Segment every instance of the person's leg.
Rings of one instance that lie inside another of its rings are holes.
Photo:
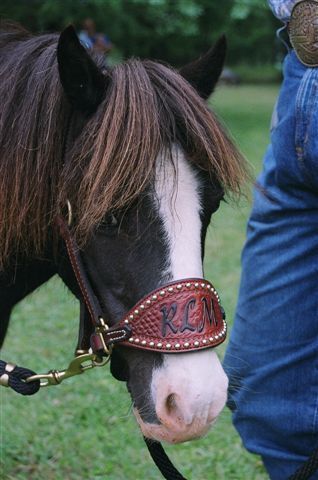
[[[285,67],[285,78],[277,107],[278,121],[272,133],[272,143],[265,156],[263,172],[259,179],[259,187],[255,191],[253,208],[248,226],[247,242],[242,255],[242,276],[236,316],[224,363],[230,379],[229,405],[233,410],[233,421],[247,449],[261,455],[272,480],[283,480],[289,477],[318,445],[318,180],[318,135],[313,136],[314,127],[318,128],[318,95],[314,87],[318,84],[318,71],[310,72],[314,69],[305,69],[291,54],[287,60]],[[312,479],[318,479],[317,473]]]

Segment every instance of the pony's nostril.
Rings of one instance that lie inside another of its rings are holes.
[[[168,414],[170,415],[172,414],[176,411],[177,407],[176,397],[174,393],[172,393],[168,395],[166,401],[166,409]]]
[[[179,396],[175,393],[169,393],[165,399],[162,405],[162,409],[157,412],[161,423],[170,428],[184,428],[192,423],[193,419],[193,413],[184,405],[182,403]]]

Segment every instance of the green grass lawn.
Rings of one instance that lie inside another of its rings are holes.
[[[62,386],[44,389],[34,397],[23,398],[4,388],[0,389],[0,478],[6,480],[98,480],[161,479],[145,448],[138,428],[131,412],[131,403],[124,385],[114,380],[108,370],[108,366],[66,381]],[[54,279],[15,308],[9,331],[1,357],[41,372],[54,367],[60,369],[66,366],[71,357],[77,333],[78,306],[73,298],[66,290],[58,279]],[[204,439],[191,443],[168,447],[167,451],[185,476],[190,479],[209,480],[263,480],[267,478],[259,459],[243,450],[239,437],[232,426],[229,411],[224,411],[215,427]],[[213,100],[213,105],[253,166],[255,174],[260,170],[261,161],[268,139],[268,125],[277,90],[274,86],[220,87]],[[249,208],[249,200],[243,200],[238,207],[224,203],[214,218],[208,235],[205,267],[207,276],[219,290],[230,321],[233,317],[238,287],[240,267],[240,252],[245,238],[245,226]],[[223,353],[224,347],[218,350]]]

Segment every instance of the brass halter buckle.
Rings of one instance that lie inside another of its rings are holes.
[[[40,380],[40,386],[43,387],[51,386],[60,384],[66,379],[83,373],[88,370],[97,367],[103,366],[110,360],[110,355],[104,358],[100,357],[93,353],[87,352],[76,356],[70,363],[66,369],[60,371],[58,370],[52,370],[45,374],[39,374],[33,375],[27,378],[26,381],[28,383],[36,380]]]
[[[109,331],[109,326],[105,323],[102,317],[100,317],[99,320],[100,324],[96,327],[95,332],[98,336],[102,345],[103,351],[103,355],[105,355],[109,358],[111,356],[112,352],[112,345],[106,345],[104,337],[103,338],[103,333],[106,333],[108,329]]]

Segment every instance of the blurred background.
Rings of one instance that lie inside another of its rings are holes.
[[[82,42],[93,48],[104,52],[110,65],[121,61],[131,56],[163,60],[177,67],[195,58],[210,47],[219,35],[225,31],[228,39],[229,49],[222,81],[209,101],[250,163],[253,177],[260,171],[264,152],[269,141],[269,125],[281,78],[281,63],[285,48],[276,40],[276,31],[280,24],[272,15],[265,0],[0,0],[0,17],[18,21],[34,33],[59,31],[69,23],[74,23]],[[108,368],[104,367],[67,381],[60,386],[44,389],[35,397],[23,398],[5,389],[0,389],[0,478],[4,480],[160,480],[160,476],[150,459],[131,411],[131,402],[125,386],[111,377]],[[15,308],[1,357],[39,372],[64,368],[72,358],[77,334],[78,304],[58,278],[54,278]],[[230,412],[226,408],[212,431],[199,441],[168,447],[168,453],[186,478],[206,480],[264,480],[268,478],[259,458],[245,451],[232,425]],[[251,184],[239,203],[224,202],[213,218],[206,242],[205,275],[218,289],[231,327],[234,315],[240,276],[240,258],[251,201]],[[226,344],[216,349],[222,358]]]
[[[68,23],[73,23],[80,33],[84,28],[86,19],[95,22],[96,31],[106,36],[112,47],[109,52],[110,62],[114,62],[133,56],[163,60],[175,66],[179,66],[207,50],[219,35],[226,32],[230,46],[227,59],[227,63],[234,72],[232,81],[262,82],[273,82],[279,79],[279,64],[281,55],[277,41],[273,33],[279,24],[268,9],[266,0],[108,0],[0,0],[0,13],[2,18],[8,18],[18,21],[33,32],[61,31]]]

